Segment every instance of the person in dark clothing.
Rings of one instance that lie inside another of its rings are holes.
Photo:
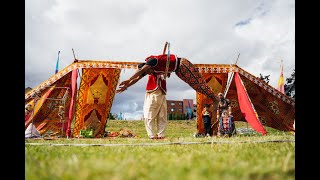
[[[204,108],[202,112],[202,115],[205,131],[204,135],[208,137],[211,136],[212,136],[211,125],[212,113],[209,109],[210,106],[207,103],[206,105],[205,103]]]

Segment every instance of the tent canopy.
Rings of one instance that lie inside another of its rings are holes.
[[[106,122],[111,108],[119,78],[122,69],[137,69],[139,62],[100,61],[82,60],[77,60],[49,78],[25,94],[25,103],[34,105],[33,111],[25,116],[25,129],[32,122],[42,134],[48,131],[58,131],[69,136],[78,136],[81,129],[91,128],[95,128],[95,137],[101,137],[104,133]],[[226,89],[228,77],[232,73],[236,74],[232,78],[226,97],[231,101],[233,116],[235,121],[247,121],[253,129],[264,134],[264,130],[263,125],[284,131],[294,131],[295,101],[291,97],[287,96],[260,79],[234,64],[194,64],[202,75],[215,94],[222,92]],[[204,104],[212,102],[201,94],[197,92],[197,128],[199,132],[204,131],[201,114],[200,114]],[[64,120],[59,119],[58,112],[61,105],[64,107]],[[83,70],[80,85],[78,89],[76,83],[79,70]],[[71,129],[70,123],[74,123],[74,128]],[[242,104],[246,101],[246,105]]]

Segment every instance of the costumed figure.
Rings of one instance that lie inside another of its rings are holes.
[[[146,58],[144,63],[138,64],[138,70],[127,80],[122,81],[119,85],[119,89],[116,90],[116,93],[120,93],[124,91],[129,87],[134,84],[147,74],[148,74],[148,82],[146,88],[146,94],[144,104],[144,114],[145,124],[148,136],[152,139],[161,139],[165,137],[165,130],[167,126],[167,118],[166,89],[166,77],[170,77],[170,74],[173,72],[182,80],[191,86],[195,90],[203,94],[214,101],[217,99],[211,89],[206,83],[199,72],[190,61],[184,58],[177,57],[176,55],[172,54],[168,51],[168,54],[165,54],[166,45],[162,55],[152,55]],[[158,132],[156,136],[153,132],[152,124],[154,121],[154,119],[157,119]]]
[[[156,55],[158,56],[152,55],[145,59],[146,63],[140,63],[141,69],[134,73],[129,79],[124,81],[119,84],[119,89],[115,92],[119,93],[125,91],[128,87],[132,85],[131,81],[133,81],[140,76],[146,72],[147,70],[152,69],[155,73],[170,76],[170,73],[174,72],[179,78],[185,82],[192,88],[196,91],[206,96],[214,101],[218,101],[212,90],[207,84],[200,73],[196,68],[190,61],[185,58],[180,58],[173,54],[168,55],[165,54],[161,55]],[[168,69],[166,69],[167,59],[169,60],[169,64]]]
[[[234,125],[231,109],[231,104],[229,100],[224,98],[224,96],[222,93],[218,93],[218,97],[220,100],[218,104],[217,111],[217,121],[219,122],[218,126],[218,130],[217,135],[219,136],[224,135],[228,135],[229,137],[235,134],[236,134],[235,123]]]

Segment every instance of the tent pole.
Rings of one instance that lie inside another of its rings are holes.
[[[75,56],[74,49],[72,47],[72,50],[74,58],[74,62],[78,62],[78,61]],[[79,69],[77,69],[78,77],[80,77],[80,81],[81,81],[81,77]]]
[[[166,43],[163,54],[165,54],[165,51],[167,47],[168,49],[167,58],[165,71],[164,78],[165,80],[167,76],[170,63],[170,44],[171,43],[167,42]]]
[[[73,57],[74,55],[74,60],[77,61],[76,57],[75,56],[74,49],[72,47]]]
[[[165,54],[168,44],[168,42],[166,42],[164,46],[163,52],[163,56]]]
[[[234,72],[231,72],[230,78],[228,79],[227,86],[224,93],[224,98],[225,98],[229,89],[232,79],[234,75]],[[238,61],[240,54],[241,53],[239,53],[236,61],[234,65],[236,65]]]

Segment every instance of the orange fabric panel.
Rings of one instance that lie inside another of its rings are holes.
[[[94,128],[94,137],[101,137],[105,131],[106,120],[110,112],[115,93],[115,91],[118,81],[120,75],[121,69],[113,68],[82,68],[82,77],[78,93],[77,106],[75,116],[75,123],[74,128],[72,133],[74,137],[79,136],[80,130],[85,129]]]

